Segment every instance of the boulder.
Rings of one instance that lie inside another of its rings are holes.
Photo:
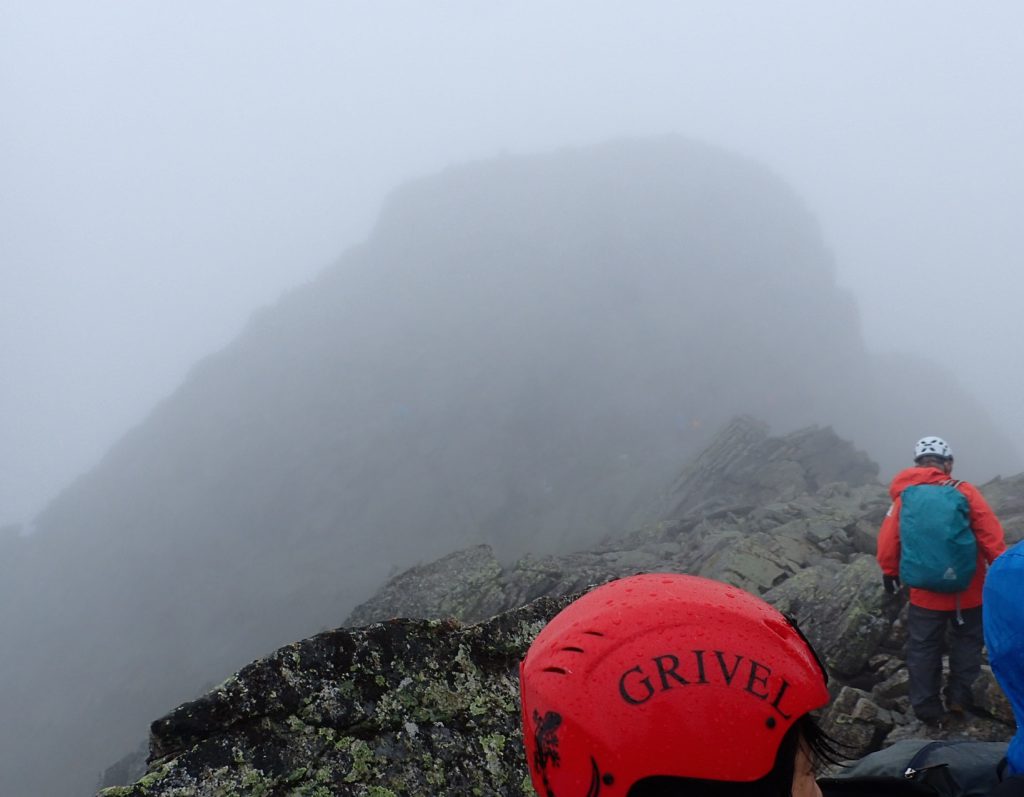
[[[829,708],[822,714],[822,727],[828,734],[841,743],[843,752],[851,759],[856,759],[879,747],[882,741],[895,724],[892,714],[876,704],[867,692],[847,686],[842,686]]]
[[[983,665],[981,673],[972,686],[972,699],[976,709],[1005,724],[1013,727],[1015,723],[1014,715],[1009,701],[993,674],[990,666]]]
[[[893,701],[909,694],[909,671],[904,667],[902,667],[887,678],[876,685],[872,691],[872,696],[881,701]]]
[[[800,572],[765,594],[765,599],[796,619],[830,669],[842,676],[851,677],[861,672],[890,632],[893,614],[881,586],[876,563],[871,556],[857,555],[847,567],[834,563],[826,563]]]
[[[463,626],[450,621],[396,620],[363,628],[332,630],[280,649],[268,658],[257,660],[200,699],[181,706],[152,724],[148,773],[134,785],[102,790],[103,797],[221,797],[228,794],[393,795],[531,794],[519,726],[517,665],[538,630],[572,598],[557,600],[543,599],[479,625]]]

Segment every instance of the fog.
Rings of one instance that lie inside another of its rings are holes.
[[[0,11],[0,554],[0,617],[4,712],[23,719],[2,731],[5,784],[51,779],[32,793],[70,793],[141,740],[148,721],[257,654],[343,618],[391,570],[478,540],[557,548],[631,523],[728,413],[750,409],[780,426],[806,420],[834,423],[891,471],[921,434],[948,435],[967,480],[1024,468],[1017,352],[1018,276],[1010,270],[1022,244],[1024,106],[1015,82],[1024,64],[1016,39],[1024,14],[1017,4],[709,3],[438,4],[271,3],[204,4],[8,2]],[[38,737],[66,750],[65,772],[44,770]]]
[[[366,234],[386,193],[404,179],[468,159],[600,141],[611,137],[677,132],[746,154],[766,164],[794,185],[818,219],[835,257],[840,280],[857,298],[866,339],[873,348],[913,351],[949,365],[1019,447],[1024,447],[1016,363],[1019,299],[1013,266],[1021,250],[1023,101],[1015,83],[1024,59],[1016,41],[1024,10],[1012,1],[971,8],[957,3],[751,3],[543,4],[304,3],[136,4],[132,3],[6,2],[0,13],[0,86],[4,107],[0,136],[0,451],[0,524],[27,520],[177,385],[193,362],[230,341],[253,310],[311,277]],[[961,460],[964,477],[984,464]],[[943,429],[907,429],[907,439]]]

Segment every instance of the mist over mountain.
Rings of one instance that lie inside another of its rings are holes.
[[[135,746],[149,721],[251,659],[289,641],[337,624],[393,572],[476,542],[488,542],[503,556],[567,550],[646,519],[683,463],[737,412],[755,414],[781,430],[814,423],[830,424],[890,470],[905,461],[917,436],[941,433],[988,470],[962,474],[973,480],[1019,464],[978,403],[941,366],[901,356],[869,354],[862,343],[856,307],[836,282],[831,258],[811,214],[781,179],[757,164],[685,138],[670,137],[469,164],[408,184],[391,196],[371,237],[320,276],[257,314],[235,343],[197,365],[183,385],[39,516],[32,538],[0,538],[0,716],[17,718],[0,729],[0,794],[85,793],[101,769]],[[66,768],[46,767],[51,750],[61,748]]]

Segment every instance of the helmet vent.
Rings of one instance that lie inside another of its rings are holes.
[[[584,653],[584,650],[582,648],[575,646],[567,646],[560,649],[563,651],[580,653]]]
[[[565,669],[559,667],[555,667],[547,667],[542,670],[545,672],[549,672],[558,674],[562,675],[566,675],[567,673]]]
[[[605,633],[593,630],[589,630],[584,632],[582,632],[588,635],[603,637]]]

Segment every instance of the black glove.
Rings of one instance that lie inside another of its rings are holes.
[[[883,575],[883,584],[885,591],[891,595],[897,595],[900,591],[902,586],[898,576]]]

